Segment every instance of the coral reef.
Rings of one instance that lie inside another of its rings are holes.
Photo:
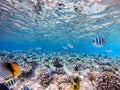
[[[32,90],[72,90],[72,88],[73,82],[76,76],[76,74],[79,78],[80,86],[80,90],[119,90],[120,86],[120,74],[119,76],[120,70],[120,63],[118,63],[120,60],[120,58],[118,57],[114,57],[98,55],[90,54],[72,54],[66,53],[68,54],[54,53],[49,53],[51,54],[46,53],[26,52],[22,51],[18,51],[10,52],[6,51],[4,52],[0,52],[0,57],[1,61],[15,61],[20,64],[21,70],[21,72],[19,76],[18,77],[18,81],[14,84],[16,85],[11,86],[10,89],[19,90],[23,89],[25,85],[27,87],[28,87]],[[1,84],[4,80],[0,79]]]
[[[95,79],[96,85],[96,89],[99,90],[119,90],[120,88],[120,77],[115,74],[111,72],[103,72],[99,74],[98,74]]]
[[[44,73],[40,73],[40,76],[38,77],[38,81],[41,85],[45,87],[49,86],[52,81],[53,81],[54,78],[55,77],[50,74]]]

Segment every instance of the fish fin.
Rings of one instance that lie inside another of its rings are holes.
[[[0,78],[8,79],[14,76],[13,75],[10,71],[7,71],[9,70],[2,68],[4,67],[0,67]]]
[[[10,79],[5,82],[7,84],[5,85],[9,87],[13,85],[17,82],[17,78],[14,78]]]

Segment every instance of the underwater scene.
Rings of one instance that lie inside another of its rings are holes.
[[[120,0],[0,0],[0,90],[120,90]]]

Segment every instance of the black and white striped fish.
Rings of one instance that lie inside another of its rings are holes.
[[[93,39],[92,44],[96,47],[104,47],[102,46],[106,45],[106,40],[102,37],[97,37]]]
[[[8,80],[5,82],[4,83],[7,87],[11,87],[12,86],[17,82],[17,78],[13,78],[13,79]]]

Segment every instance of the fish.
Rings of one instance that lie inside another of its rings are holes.
[[[102,47],[106,45],[106,40],[102,37],[97,37],[93,39],[92,44],[96,47]]]
[[[19,64],[18,64],[15,62],[0,62],[0,78],[2,78],[8,80],[8,79],[16,77],[20,72],[20,68]]]
[[[62,68],[64,66],[60,63],[58,62],[53,65],[58,68]]]
[[[73,48],[75,47],[71,44],[69,43],[68,42],[67,46],[72,49]]]
[[[112,51],[112,49],[109,49],[109,48],[104,51],[107,53],[111,53]]]
[[[36,47],[35,50],[41,50],[43,48],[39,47]]]
[[[0,90],[10,90],[7,86],[2,83],[0,83]]]
[[[10,79],[5,82],[4,81],[4,85],[6,85],[8,87],[12,86],[17,82],[17,78],[14,78]]]
[[[29,87],[25,86],[24,86],[22,90],[31,90]]]
[[[72,90],[80,90],[80,84],[79,77],[77,76],[72,83]]]
[[[30,51],[32,51],[34,49],[31,47],[27,49]]]
[[[63,48],[64,50],[68,50],[68,47],[63,46]]]

